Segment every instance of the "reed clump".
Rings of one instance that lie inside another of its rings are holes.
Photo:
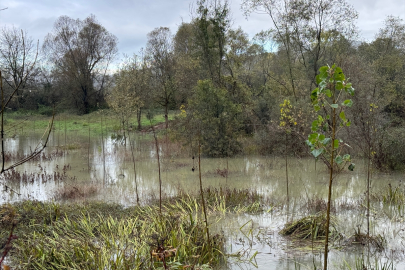
[[[375,202],[382,202],[383,204],[394,205],[401,205],[405,204],[405,191],[399,187],[394,187],[390,184],[388,184],[385,188],[381,190],[377,193],[377,192],[370,194],[370,199]]]
[[[36,156],[30,159],[30,161],[50,161],[68,155],[67,151],[64,151],[60,149],[56,149],[56,150],[49,153],[47,153],[43,152]],[[8,151],[4,153],[4,159],[6,162],[22,160],[27,158],[31,155],[30,154],[26,154],[19,152],[14,152]],[[1,156],[0,160],[2,160]]]
[[[264,197],[255,190],[247,189],[234,189],[226,187],[224,189],[223,187],[217,188],[209,187],[204,190],[208,206],[214,206],[220,204],[222,201],[229,210],[230,211],[237,211],[243,208],[244,212],[248,212],[252,213],[257,212],[262,212],[264,203]]]
[[[349,238],[349,239],[345,241],[348,245],[357,245],[366,246],[366,245],[380,252],[384,250],[386,245],[386,239],[380,235],[374,236],[368,235],[360,231],[360,227],[359,226],[357,232],[356,229],[354,235]]]
[[[67,181],[65,180],[75,181],[77,180],[76,176],[68,176],[67,171],[71,169],[70,164],[64,165],[63,169],[52,172],[54,173],[49,173],[39,165],[40,172],[21,172],[14,169],[14,168],[10,170],[3,172],[0,178],[12,182],[33,183],[37,181],[41,181],[43,183],[50,181]]]
[[[300,240],[321,240],[325,239],[326,235],[326,212],[322,212],[315,215],[306,216],[296,221],[288,222],[280,232],[281,235],[289,236],[295,239]],[[329,234],[329,239],[333,241],[341,238],[341,235],[336,228],[336,220],[333,216],[331,218]]]
[[[12,205],[21,217],[16,232],[19,237],[14,243],[9,259],[11,266],[18,265],[19,269],[163,269],[197,269],[203,266],[207,268],[217,265],[224,260],[225,240],[224,236],[220,234],[211,235],[210,245],[206,239],[204,222],[200,214],[191,214],[186,209],[171,207],[167,204],[163,204],[161,214],[158,205],[125,208],[119,205],[97,202],[78,204],[65,204],[45,203],[33,201],[26,201]]]
[[[240,189],[224,187],[216,188],[208,187],[203,190],[209,212],[220,212],[225,213],[229,212],[238,213],[259,213],[263,211],[267,202],[265,201],[264,196],[258,193],[257,191],[248,189]],[[173,205],[173,202],[180,203],[187,209],[193,209],[194,212],[199,210],[197,194],[191,195],[180,190],[178,196],[166,200]]]

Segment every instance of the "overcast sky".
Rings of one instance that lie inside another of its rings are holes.
[[[121,58],[123,54],[131,55],[138,52],[141,47],[146,47],[146,34],[157,27],[164,26],[169,27],[174,34],[182,21],[189,22],[191,5],[195,0],[70,0],[66,1],[60,0],[1,0],[0,9],[8,8],[0,12],[0,26],[13,25],[27,31],[30,36],[42,43],[46,34],[52,31],[53,24],[59,16],[66,15],[75,19],[83,19],[93,13],[100,23],[110,32],[117,36],[119,41],[118,47]],[[360,14],[357,24],[363,40],[372,40],[380,27],[382,27],[384,19],[389,15],[398,16],[405,20],[405,0],[348,0]],[[244,31],[248,33],[251,38],[257,33],[270,27],[269,16],[264,14],[252,14],[247,21],[240,8],[241,0],[230,0],[234,28],[241,26]]]

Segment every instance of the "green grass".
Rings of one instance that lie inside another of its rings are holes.
[[[26,201],[12,205],[19,216],[19,222],[14,233],[19,238],[13,241],[13,248],[9,257],[10,263],[20,269],[162,269],[163,262],[150,254],[169,254],[163,252],[171,250],[172,254],[165,259],[165,263],[172,269],[182,269],[186,267],[197,269],[209,269],[224,260],[225,238],[220,234],[212,235],[209,243],[206,238],[204,223],[200,213],[190,213],[184,204],[171,205],[167,203],[163,204],[162,215],[159,214],[159,207],[155,205],[125,208],[119,205],[95,202],[84,204],[65,204],[45,203],[34,201]],[[0,224],[0,231],[1,241],[7,238],[8,231],[7,220],[3,220]]]
[[[210,235],[209,242],[207,238],[200,200],[200,196],[182,193],[177,197],[165,199],[162,203],[162,214],[160,214],[158,201],[153,200],[150,205],[129,207],[125,208],[121,205],[101,202],[93,202],[61,204],[50,202],[26,201],[0,206],[0,244],[8,237],[12,222],[18,222],[14,233],[19,238],[12,241],[13,248],[9,257],[12,266],[19,266],[15,269],[164,269],[163,261],[155,258],[170,251],[177,251],[165,259],[167,269],[211,269],[226,261],[224,232]],[[206,188],[207,202],[210,224],[221,218],[217,214],[236,213],[257,213],[262,211],[263,197],[250,190],[220,189]]]
[[[62,113],[55,115],[54,126],[55,131],[65,132],[77,132],[77,134],[88,135],[90,125],[90,133],[92,134],[101,135],[101,115],[103,119],[103,133],[116,132],[121,129],[120,122],[116,115],[111,110],[103,110],[84,115],[78,115]],[[41,131],[47,128],[52,117],[30,112],[14,112],[5,114],[5,128],[6,134],[12,135],[35,131]],[[155,125],[165,122],[164,114],[156,114],[152,120],[152,124]],[[142,129],[150,127],[150,122],[145,113],[141,120]],[[131,126],[135,129],[137,128],[137,121],[135,115],[129,120]],[[172,112],[169,116],[169,120],[173,120],[176,112]]]

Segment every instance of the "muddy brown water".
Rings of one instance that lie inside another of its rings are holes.
[[[307,202],[312,199],[327,199],[328,174],[324,165],[309,158],[290,158],[288,167],[290,196],[289,207],[285,206],[286,198],[285,161],[276,157],[246,156],[226,159],[203,158],[201,163],[204,186],[257,190],[276,205],[266,205],[263,213],[257,215],[241,214],[228,214],[212,218],[212,230],[223,230],[228,239],[227,250],[229,254],[242,255],[241,259],[231,256],[225,268],[242,269],[320,269],[323,258],[323,252],[300,247],[296,243],[278,234],[288,219],[295,220],[308,213]],[[74,186],[78,187],[91,185],[97,187],[97,193],[77,200],[101,200],[128,205],[136,204],[134,173],[130,145],[109,136],[104,140],[104,153],[101,139],[92,137],[89,144],[88,138],[77,136],[75,132],[69,132],[66,136],[69,147],[68,154],[48,160],[31,161],[20,166],[16,170],[22,173],[37,175],[32,182],[0,180],[0,187],[3,191],[0,196],[1,203],[30,199],[43,200],[55,200],[55,194],[64,187]],[[394,262],[394,269],[404,269],[405,229],[403,205],[393,207],[376,207],[371,212],[371,235],[382,235],[387,241],[386,251],[369,253],[366,249],[349,247],[332,248],[329,261],[330,269],[355,269],[355,263],[362,257],[371,264],[389,262]],[[356,168],[354,172],[343,172],[334,180],[333,195],[339,231],[343,234],[343,238],[349,238],[357,229],[366,230],[366,222],[364,207],[365,202],[361,200],[365,196],[366,178],[363,160],[355,160]],[[193,193],[198,193],[198,167],[197,158],[193,159],[191,150],[189,154],[176,156],[174,152],[162,157],[162,176],[163,192],[166,197],[174,195],[180,190]],[[134,136],[134,148],[136,160],[137,183],[141,200],[158,197],[158,171],[155,147],[146,134]],[[6,140],[6,152],[28,154],[36,146],[42,134],[22,134]],[[387,188],[388,184],[403,190],[404,173],[382,173],[374,172],[372,176],[372,190],[377,193]],[[52,135],[45,151],[46,155],[54,152],[64,144],[65,134],[61,132]],[[70,177],[63,181],[55,181],[44,179],[43,175],[61,174],[66,165],[66,174]],[[228,175],[223,173],[228,167]],[[160,150],[164,151],[164,144]]]

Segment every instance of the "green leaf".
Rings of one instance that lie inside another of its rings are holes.
[[[316,76],[316,82],[319,86],[319,84],[322,80],[319,74]]]
[[[329,97],[333,96],[332,95],[331,91],[328,89],[325,91],[325,94]]]
[[[346,85],[345,90],[346,92],[353,96],[354,95],[354,91],[355,91],[353,87],[349,86],[351,87],[347,87]]]
[[[312,123],[311,130],[313,131],[317,131],[318,129],[318,123],[319,125],[318,120],[314,120]]]
[[[344,106],[351,107],[353,105],[353,101],[350,99],[346,100],[341,104]]]
[[[311,93],[311,100],[314,101],[316,100],[318,96],[319,88],[314,89]]]
[[[329,144],[331,140],[331,138],[325,138],[324,140],[320,141],[324,146],[325,144],[325,146]]]
[[[324,149],[322,148],[318,149],[315,149],[311,152],[315,158],[316,158],[323,153]]]
[[[320,110],[321,107],[318,105],[314,105],[314,109],[316,112]]]
[[[336,67],[334,74],[334,80],[337,81],[344,81],[345,79],[345,77],[341,68],[340,67]]]
[[[328,85],[326,81],[327,80],[324,80],[320,82],[319,85],[319,90],[318,94],[323,92],[327,86]]]
[[[355,166],[354,162],[353,164],[352,162],[348,167],[349,170],[352,171],[354,170]]]
[[[329,69],[329,67],[327,66],[323,66],[319,68],[320,74],[321,75],[322,74],[326,74],[326,78],[327,77],[327,73]]]
[[[334,141],[334,147],[335,149],[339,148],[339,141],[340,140],[336,139]]]
[[[339,82],[336,82],[335,88],[338,90],[344,89],[342,88],[344,87],[342,82],[341,81],[337,81]]]
[[[338,108],[338,104],[331,104],[330,106],[333,108],[337,109]]]
[[[349,161],[351,160],[351,156],[349,154],[345,154],[343,157],[343,160],[348,162]]]
[[[347,127],[351,126],[351,122],[349,120],[346,124]]]
[[[328,69],[330,69],[326,66],[324,66],[319,69],[320,73],[316,76],[316,81],[318,85],[323,81],[327,79],[328,77]]]
[[[315,144],[318,138],[319,134],[317,133],[313,133],[309,135],[308,138],[308,139],[311,144]]]
[[[339,165],[343,163],[343,159],[339,154],[335,159],[336,163],[339,164]]]
[[[345,112],[343,110],[339,115],[339,116],[345,123],[347,120],[345,116]]]
[[[328,126],[329,128],[328,123],[325,122],[324,127],[323,125],[323,129],[325,132],[328,131]]]
[[[319,141],[323,141],[325,139],[325,135],[321,134],[320,134],[318,138]]]

